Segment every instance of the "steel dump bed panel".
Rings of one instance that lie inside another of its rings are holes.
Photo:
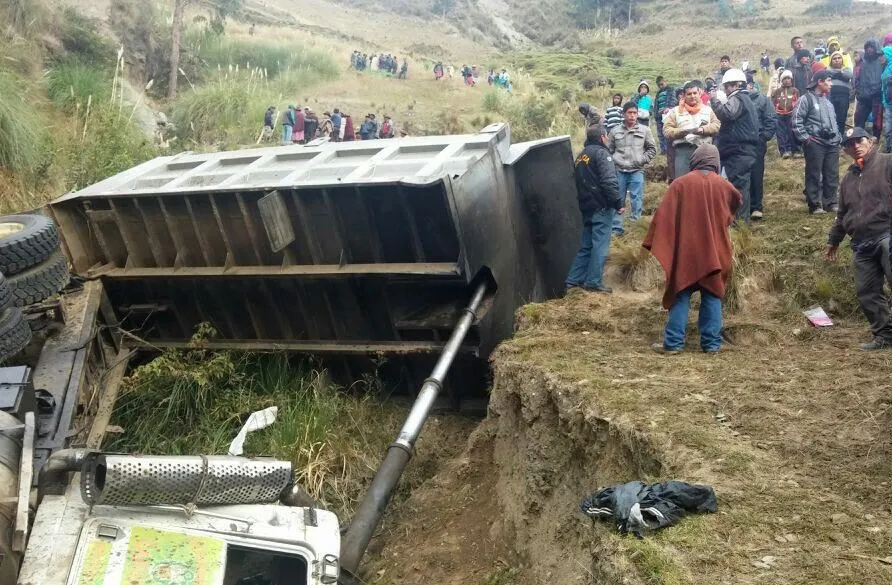
[[[148,340],[175,344],[187,340],[200,322],[212,322],[224,342],[256,349],[269,345],[348,349],[383,348],[383,353],[411,351],[444,341],[469,293],[468,285],[482,269],[492,274],[500,291],[470,338],[471,351],[483,357],[512,330],[514,310],[523,303],[545,299],[559,293],[580,232],[568,137],[511,145],[509,126],[497,123],[476,134],[336,143],[320,141],[311,144],[213,153],[188,153],[155,159],[50,204],[62,234],[64,247],[77,272],[102,279],[117,315]]]

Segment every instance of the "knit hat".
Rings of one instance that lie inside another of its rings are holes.
[[[650,89],[649,83],[645,80],[641,80],[641,81],[636,89],[640,90],[641,86],[646,86],[649,91]]]
[[[792,71],[788,70],[784,70],[781,74],[780,79],[782,81],[787,78],[792,79],[793,75]]]
[[[797,63],[802,57],[811,57],[811,53],[806,49],[802,49],[796,52],[796,59]]]

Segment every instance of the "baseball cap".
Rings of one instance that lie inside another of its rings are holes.
[[[851,128],[846,131],[842,141],[845,146],[850,142],[864,138],[871,138],[871,135],[864,129],[860,127],[854,127],[856,128]]]

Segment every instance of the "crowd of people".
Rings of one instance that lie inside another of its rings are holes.
[[[892,321],[884,281],[892,285],[889,247],[892,216],[892,32],[883,41],[867,40],[862,51],[845,54],[838,38],[831,37],[824,51],[808,52],[801,37],[792,38],[790,59],[777,59],[772,73],[767,51],[760,57],[760,66],[771,78],[767,93],[762,92],[748,63],[734,69],[728,56],[721,56],[719,72],[703,81],[690,79],[677,90],[661,77],[656,78],[657,92],[652,99],[650,84],[643,79],[630,100],[616,93],[603,115],[587,103],[579,106],[586,123],[586,143],[574,166],[583,230],[580,248],[569,270],[565,286],[600,293],[611,293],[602,276],[612,237],[625,234],[625,221],[636,221],[642,214],[645,181],[644,170],[657,156],[657,145],[666,156],[670,186],[656,210],[643,245],[652,252],[667,274],[663,306],[670,311],[661,342],[652,347],[663,354],[683,352],[691,295],[700,292],[699,326],[701,349],[709,354],[721,350],[722,300],[733,263],[730,226],[763,219],[763,187],[764,165],[769,142],[775,138],[782,158],[804,157],[805,203],[810,214],[836,213],[825,251],[826,260],[835,262],[839,245],[849,235],[854,253],[855,288],[862,311],[870,324],[873,340],[860,346],[865,350],[892,348]],[[841,148],[853,161],[840,184],[839,157]],[[851,101],[855,101],[854,124],[847,126]],[[651,129],[651,119],[655,119],[656,139]],[[880,151],[885,130],[884,152]]]
[[[400,79],[407,79],[408,75],[408,60],[404,58],[401,64],[397,56],[389,54],[372,54],[370,57],[367,53],[354,50],[351,56],[350,67],[357,71],[365,71],[367,70],[387,73]]]
[[[487,86],[496,87],[510,92],[514,89],[507,69],[503,68],[498,72],[494,69],[490,69],[486,75]],[[472,87],[476,86],[481,83],[481,75],[482,69],[475,65],[470,65],[464,64],[458,71],[465,85]],[[454,79],[456,72],[454,66],[450,65],[444,66],[441,60],[434,64],[433,69],[434,78],[438,81],[445,78]]]
[[[320,138],[324,138],[334,142],[360,140],[387,139],[398,135],[392,116],[386,115],[380,121],[374,113],[368,113],[357,128],[351,115],[335,107],[331,112],[324,111],[321,118],[309,107],[289,105],[279,118],[279,122],[283,144],[306,144]],[[276,135],[275,128],[277,118],[275,106],[269,106],[265,113],[260,141],[273,142]],[[399,136],[406,136],[406,132],[400,132]]]

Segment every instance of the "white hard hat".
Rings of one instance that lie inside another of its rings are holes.
[[[732,68],[725,72],[722,79],[722,85],[738,82],[742,83],[746,83],[746,77],[743,71],[739,69]]]

